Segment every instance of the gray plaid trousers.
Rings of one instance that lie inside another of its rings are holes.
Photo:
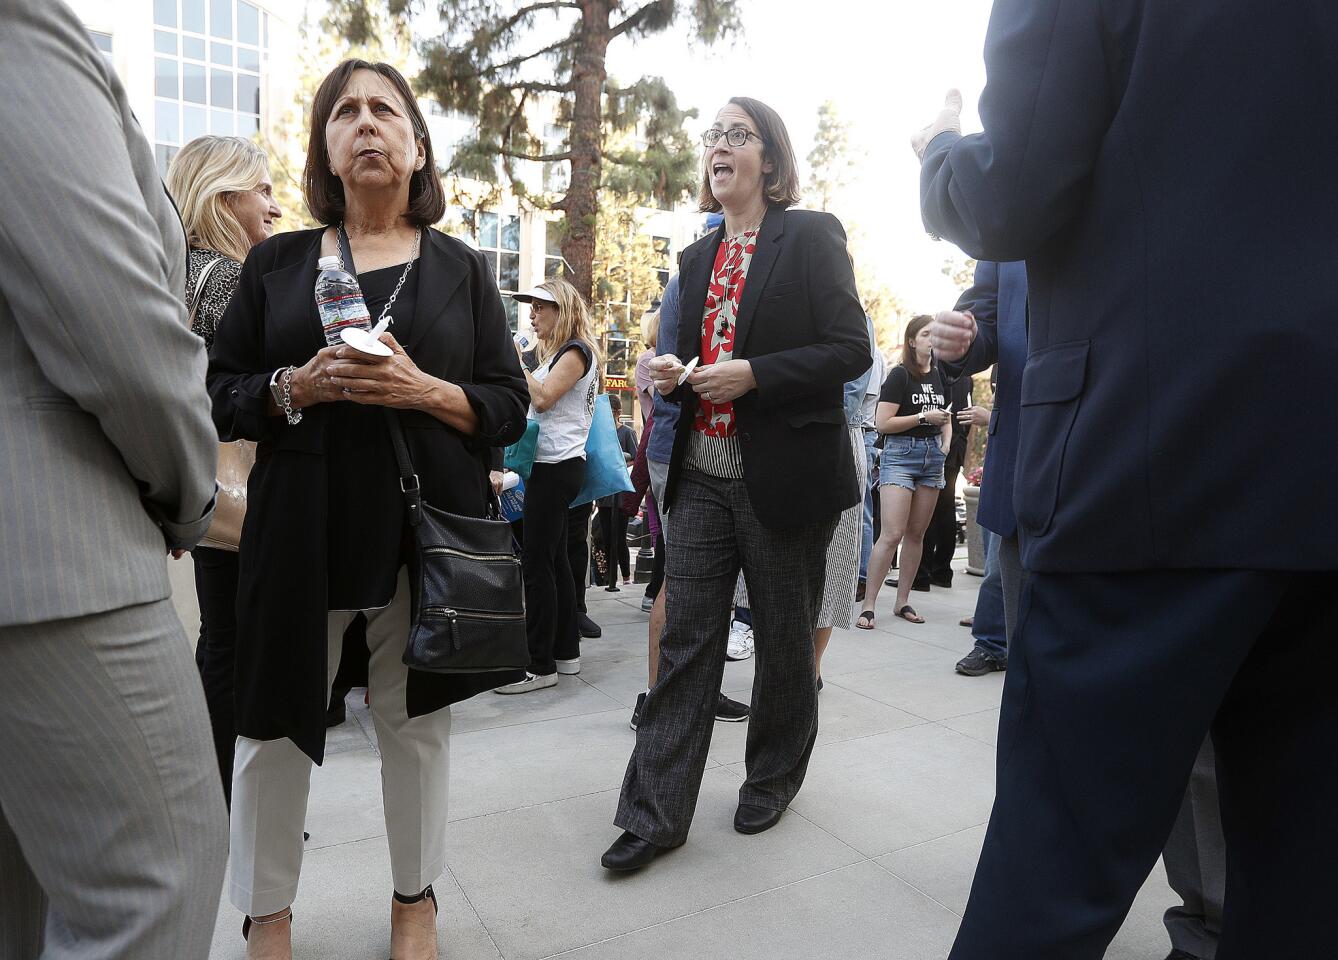
[[[838,516],[797,528],[779,530],[764,528],[754,515],[744,483],[684,470],[670,518],[672,548],[666,556],[666,626],[661,638],[658,680],[645,702],[635,747],[626,772],[614,824],[662,847],[683,843],[692,820],[712,734],[717,696],[722,679],[736,577],[742,568],[751,602],[756,645],[755,675],[745,756],[747,775],[739,794],[740,802],[784,811],[802,784],[817,732],[818,711],[812,638],[823,594],[826,553]]]

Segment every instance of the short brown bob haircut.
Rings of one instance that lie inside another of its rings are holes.
[[[727,102],[743,109],[757,128],[757,133],[763,140],[763,159],[772,163],[773,171],[765,177],[763,188],[768,203],[785,209],[795,205],[800,200],[800,192],[796,158],[785,124],[776,111],[760,101],[749,97],[733,97]],[[699,195],[699,210],[707,213],[722,212],[722,208],[711,191],[709,173],[705,168],[703,154],[703,169]]]
[[[411,87],[400,72],[390,64],[359,59],[347,59],[334,68],[322,81],[313,101],[307,154],[303,177],[304,198],[314,219],[327,227],[343,221],[345,214],[345,198],[343,183],[331,170],[324,128],[338,100],[354,73],[359,70],[369,70],[386,79],[396,91],[411,122],[415,136],[424,146],[425,166],[411,176],[406,218],[412,226],[425,227],[439,222],[446,212],[446,197],[438,175],[428,129]]]

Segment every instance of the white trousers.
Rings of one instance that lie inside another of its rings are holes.
[[[404,895],[416,895],[444,871],[449,764],[450,708],[410,719],[405,711],[408,669],[401,660],[410,622],[408,574],[401,570],[393,602],[387,608],[366,611],[369,654],[369,696],[381,758],[384,812],[394,888]],[[281,912],[295,901],[303,855],[303,832],[313,762],[288,739],[261,741],[238,737],[232,791],[230,862],[230,902],[251,917]],[[332,686],[338,669],[344,633],[356,613],[331,612],[328,621],[328,684]]]

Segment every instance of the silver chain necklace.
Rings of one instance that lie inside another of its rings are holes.
[[[421,229],[415,232],[415,238],[409,259],[395,287],[377,320],[373,327],[380,327],[384,321],[386,327],[393,323],[393,317],[388,321],[386,320],[419,254],[422,233]],[[337,249],[340,269],[347,273],[348,271],[342,257],[343,243],[337,243]],[[348,241],[342,222],[338,229],[339,235],[345,239],[351,251],[351,241]]]

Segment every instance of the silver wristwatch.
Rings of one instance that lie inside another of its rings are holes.
[[[272,396],[276,404],[282,411],[289,425],[296,425],[301,422],[303,415],[301,410],[294,409],[292,405],[291,388],[291,380],[296,368],[289,366],[275,371],[269,384]]]
[[[924,426],[928,423],[926,415],[923,411],[918,413],[918,423],[920,426]]]

